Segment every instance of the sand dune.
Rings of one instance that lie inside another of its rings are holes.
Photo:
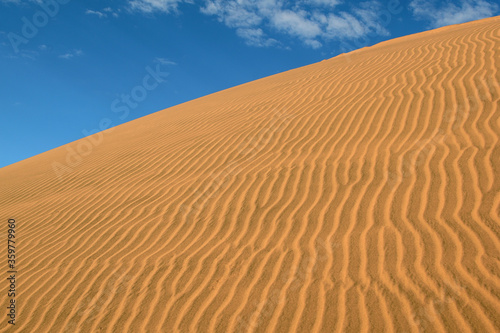
[[[396,39],[233,88],[158,112],[1,169],[0,217],[17,219],[18,277],[17,316],[14,330],[3,315],[0,331],[33,332],[483,332],[500,332],[500,84],[500,16]],[[6,249],[6,222],[0,240]],[[1,292],[0,304],[8,304],[7,293]]]

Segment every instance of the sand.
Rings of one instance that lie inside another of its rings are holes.
[[[7,250],[7,218],[17,220],[17,313],[15,329],[7,324],[7,282],[0,298],[3,309],[1,332],[482,332],[500,332],[500,105],[500,16],[400,38],[246,84],[185,103],[130,122],[0,169],[0,215],[3,220],[0,247]],[[2,262],[6,279],[7,258]]]

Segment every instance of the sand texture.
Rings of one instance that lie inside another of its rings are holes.
[[[17,219],[18,306],[15,330],[7,322],[7,281],[3,278],[1,332],[438,332],[500,332],[500,16],[399,38],[203,97],[130,122],[0,169],[1,248],[7,253],[7,218]],[[7,259],[4,255],[2,276],[7,277]]]

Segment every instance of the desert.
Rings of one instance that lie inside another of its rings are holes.
[[[500,119],[500,90],[499,79],[500,17],[493,17],[398,38],[202,97],[152,114],[103,131],[0,169],[0,215],[4,219],[1,243],[7,249],[7,221],[14,218],[18,264],[15,328],[2,319],[1,332],[498,332],[500,328]],[[5,291],[0,296],[6,318],[9,297]]]

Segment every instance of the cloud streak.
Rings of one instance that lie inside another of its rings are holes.
[[[107,7],[99,11],[97,10],[86,9],[85,14],[90,15],[94,15],[100,18],[105,18],[109,16],[107,15],[110,15],[116,18],[117,17],[119,16],[117,12],[120,12],[120,8],[116,11],[114,11],[111,7]]]
[[[483,0],[478,0],[474,1],[468,0],[461,0],[456,3],[449,2],[440,6],[436,4],[436,1],[430,0],[412,0],[410,3],[410,8],[416,18],[420,20],[428,21],[430,28],[435,28],[453,24],[457,24],[493,16],[499,13],[499,7],[497,4]]]
[[[133,11],[148,13],[160,12],[165,13],[178,12],[181,3],[200,4],[200,10],[203,14],[214,17],[228,27],[234,29],[237,35],[245,40],[248,45],[263,47],[280,45],[279,38],[287,37],[297,39],[307,46],[318,49],[324,43],[335,39],[339,40],[363,37],[371,34],[388,35],[388,31],[380,24],[380,13],[382,6],[378,0],[371,0],[363,2],[342,11],[338,9],[340,0],[283,1],[285,0],[207,0],[196,2],[189,0],[129,0],[129,8]]]
[[[83,55],[83,52],[80,50],[75,50],[68,52],[58,56],[60,57],[58,58],[65,59],[69,59]]]
[[[107,16],[106,14],[99,11],[96,11],[88,9],[89,10],[86,10],[85,14],[90,15],[94,15],[100,17],[98,18],[103,18]]]
[[[248,44],[262,46],[273,45],[269,36],[277,33],[285,36],[297,38],[306,45],[315,48],[321,47],[322,43],[334,39],[340,40],[342,39],[357,38],[371,34],[378,34],[387,35],[388,31],[379,23],[380,19],[376,12],[381,12],[382,6],[378,1],[369,1],[360,3],[356,8],[351,8],[350,12],[337,10],[338,1],[327,0],[303,1],[288,2],[276,0],[234,0],[230,1],[216,0],[207,0],[201,10],[205,14],[214,16],[229,27],[238,29],[237,33],[246,40]]]
[[[177,11],[178,5],[183,2],[192,3],[192,1],[184,0],[130,0],[129,3],[131,10],[136,11],[145,12],[143,13],[163,12],[168,13],[173,11]]]

